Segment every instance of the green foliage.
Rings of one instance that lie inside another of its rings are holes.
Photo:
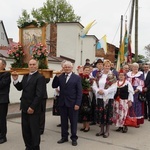
[[[138,55],[138,59],[144,59],[146,57],[142,55]]]
[[[65,0],[48,0],[42,5],[44,6],[37,9],[33,8],[31,12],[31,16],[32,15],[34,19],[31,19],[31,17],[27,10],[23,10],[22,12],[22,16],[17,20],[17,24],[19,28],[23,28],[30,25],[33,25],[37,27],[41,27],[45,25],[45,21],[47,23],[66,22],[79,22],[81,17],[76,15],[74,12],[73,7]]]
[[[24,23],[28,22],[32,22],[30,20],[30,14],[28,14],[26,10],[22,10],[22,17],[19,16],[19,18],[17,22],[18,27],[22,27]]]
[[[14,63],[11,64],[11,67],[14,68],[28,68],[28,64],[23,62],[19,63],[14,62]]]
[[[149,43],[146,47],[145,45],[145,50],[149,50],[150,52],[150,45]]]
[[[134,62],[143,63],[148,62],[147,56],[146,58],[144,55],[138,55],[138,60],[136,62],[134,57],[133,59],[132,57],[132,62]]]
[[[22,13],[22,17],[19,17],[18,22],[17,20],[17,24],[19,28],[23,28],[30,25],[34,25],[36,27],[41,27],[45,25],[45,22],[44,22],[40,20],[39,21],[33,20],[30,19],[30,14],[28,14],[26,10],[23,10]]]
[[[46,60],[45,59],[41,59],[40,61],[39,59],[38,68],[41,69],[48,69],[48,65],[46,64]]]
[[[149,43],[146,47],[145,45],[146,54],[146,58],[149,59],[150,59],[150,45]]]
[[[43,5],[43,7],[36,9],[33,8],[31,13],[32,15],[36,20],[41,22],[42,21],[49,23],[64,22],[76,22],[80,21],[80,19],[81,17],[76,15],[74,12],[73,8],[69,3],[68,4],[66,0],[47,0]]]

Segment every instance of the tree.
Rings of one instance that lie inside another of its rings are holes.
[[[38,21],[44,21],[49,23],[62,22],[73,22],[80,21],[80,17],[76,15],[75,14],[73,8],[70,4],[65,1],[67,0],[48,0],[44,3],[43,7],[39,8],[40,9],[35,9],[33,8],[31,13],[34,18]]]
[[[137,62],[135,59],[135,58],[136,57],[132,58],[132,62],[144,63],[149,61],[149,59],[147,59],[144,55],[140,55],[139,53],[138,58]]]
[[[150,45],[149,43],[146,47],[145,45],[146,54],[146,58],[149,59],[150,57]]]

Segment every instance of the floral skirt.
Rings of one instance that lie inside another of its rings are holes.
[[[114,102],[114,112],[113,119],[114,123],[116,126],[117,127],[123,127],[124,123],[125,120],[128,112],[128,100],[123,100],[121,98],[119,102],[117,101]]]
[[[89,96],[89,94],[83,94],[82,97],[82,101],[79,112],[79,122],[87,122],[91,121],[92,112],[91,105],[91,100]],[[85,106],[90,108],[91,111],[89,112],[84,112],[82,108],[85,107]]]
[[[109,99],[107,104],[105,106],[104,101],[103,99],[99,99],[98,97],[97,101],[96,110],[96,115],[97,123],[104,124],[104,125],[108,124],[106,125],[111,125],[113,122],[113,107],[114,99]]]

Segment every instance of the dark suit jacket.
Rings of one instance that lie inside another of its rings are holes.
[[[16,85],[15,83],[15,88],[16,86],[17,90],[21,91],[22,89],[22,94],[20,99],[21,101],[20,109],[22,109],[22,111],[26,113],[28,108],[31,107],[33,110],[34,108],[34,113],[39,113],[41,110],[41,103],[43,99],[46,89],[46,82],[44,77],[38,72],[34,73],[29,81],[27,83],[28,75],[25,75],[22,80],[22,81],[17,83]]]
[[[55,76],[53,80],[52,85],[53,88],[57,88],[59,85],[60,89],[59,102],[58,106],[63,106],[64,104],[68,107],[74,107],[72,106],[76,105],[80,106],[82,98],[82,89],[81,78],[77,75],[73,73],[71,75],[68,81],[67,82],[66,84],[65,81],[65,75],[64,73],[59,76],[60,77]]]
[[[144,81],[145,87],[149,90],[146,92],[147,96],[150,96],[150,71],[148,71],[146,78]],[[150,100],[150,97],[149,98]]]
[[[0,104],[3,103],[9,103],[9,96],[10,86],[11,80],[11,76],[9,72],[2,72],[4,73],[0,73]]]
[[[47,88],[46,86],[46,88],[43,99],[41,105],[41,112],[45,112],[46,110],[46,100],[48,99]],[[45,78],[46,84],[48,84],[50,80],[50,78]]]

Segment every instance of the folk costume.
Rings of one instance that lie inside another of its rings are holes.
[[[117,84],[117,91],[115,95],[114,110],[114,122],[116,127],[121,127],[121,129],[124,125],[124,122],[126,118],[128,111],[128,103],[129,101],[133,102],[133,97],[134,91],[132,86],[130,82],[125,79],[123,80],[125,81],[120,81],[118,80],[116,84]]]
[[[112,121],[113,113],[113,108],[114,96],[116,92],[117,88],[116,84],[114,84],[116,81],[116,77],[110,72],[107,74],[102,73],[99,77],[99,79],[95,82],[94,82],[92,87],[96,94],[96,98],[97,100],[96,105],[97,123],[103,124],[104,125],[108,124],[109,125],[113,123]],[[102,94],[101,96],[98,92],[99,90],[103,90],[104,92],[103,96]]]
[[[92,111],[91,106],[91,98],[89,94],[91,90],[91,81],[89,77],[89,75],[87,75],[79,74],[80,78],[81,76],[82,88],[82,102],[80,107],[79,116],[79,122],[87,122],[91,121],[91,115]]]
[[[140,71],[139,70],[136,74],[132,74],[132,72],[128,72],[127,74],[127,78],[130,83],[132,84],[134,91],[137,89],[141,92],[142,92],[142,88],[144,87],[144,77],[142,72]],[[140,101],[139,100],[138,98],[139,92],[135,93],[134,92],[134,96],[133,107],[134,111],[137,118],[137,125],[143,124],[144,122],[144,103]]]

